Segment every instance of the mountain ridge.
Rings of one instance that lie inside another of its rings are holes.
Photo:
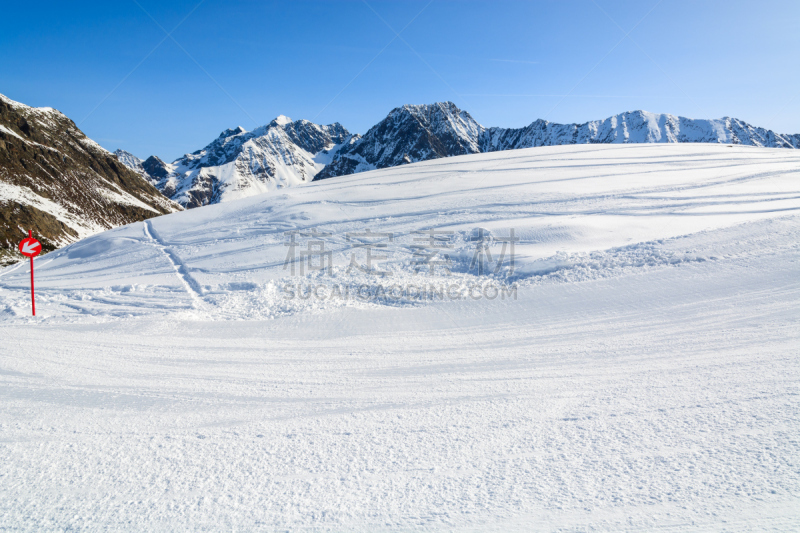
[[[349,133],[339,122],[324,126],[304,120],[293,121],[282,115],[250,132],[239,126],[225,130],[204,148],[167,163],[154,156],[143,161],[122,156],[138,172],[144,171],[148,180],[166,196],[189,208],[350,174],[450,156],[567,144],[618,143],[673,143],[694,142],[717,143],[800,149],[800,134],[787,135],[751,125],[736,118],[696,119],[637,110],[583,123],[561,124],[539,119],[522,128],[485,127],[451,101],[420,105],[409,104],[394,108],[387,116],[362,135]]]
[[[217,138],[203,148],[181,157],[170,163],[164,163],[155,155],[140,163],[149,181],[167,197],[188,208],[192,208],[310,182],[316,174],[327,162],[327,152],[354,137],[340,124],[318,125],[305,120],[292,121],[282,116],[250,132],[239,126],[222,131]]]
[[[523,128],[486,128],[481,143],[483,152],[542,146],[549,146],[569,144],[690,142],[736,144],[777,148],[800,148],[800,134],[791,135],[777,134],[769,130],[753,126],[739,119],[724,117],[720,119],[694,119],[668,114],[653,113],[641,110],[635,110],[621,113],[605,119],[590,121],[580,124],[559,124],[540,119]]]
[[[782,148],[800,149],[800,135],[782,135],[727,116],[722,119],[692,119],[666,114],[658,114],[640,110],[621,113],[605,119],[578,124],[561,124],[539,119],[522,128],[484,127],[450,101],[422,106],[403,106],[392,110],[386,118],[372,128],[354,144],[336,154],[332,162],[314,178],[323,179],[402,164],[468,153],[480,153],[545,146],[573,144],[612,143],[708,142]],[[397,132],[401,138],[385,139],[386,131]],[[408,157],[398,161],[400,152]]]
[[[482,128],[467,111],[462,111],[453,102],[441,102],[428,105],[406,105],[393,109],[386,118],[368,130],[366,134],[352,144],[339,150],[329,165],[314,178],[323,179],[362,171],[388,167],[431,159],[479,152],[478,135]]]

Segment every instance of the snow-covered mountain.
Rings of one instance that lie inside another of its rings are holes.
[[[226,130],[204,148],[168,164],[153,156],[144,161],[132,159],[123,156],[119,160],[135,169],[140,167],[145,171],[150,182],[169,198],[189,208],[250,196],[279,188],[310,182],[314,177],[330,160],[330,153],[354,138],[344,127],[337,123],[325,126],[315,124],[305,120],[292,121],[288,117],[280,116],[268,124],[252,131],[239,127]]]
[[[166,196],[189,208],[250,196],[283,187],[306,184],[311,181],[451,156],[544,146],[601,143],[719,143],[782,148],[800,148],[800,135],[783,135],[728,117],[715,120],[695,119],[638,111],[626,112],[605,119],[578,124],[558,124],[539,119],[524,128],[486,128],[452,102],[441,102],[428,105],[406,105],[393,109],[386,118],[368,130],[364,136],[352,135],[338,123],[322,126],[303,120],[293,121],[282,115],[266,125],[249,132],[240,127],[225,130],[208,146],[168,164],[153,156],[143,161],[123,151],[117,151],[119,160],[144,176]]]
[[[127,151],[119,149],[113,153],[121,163],[138,173],[148,181],[155,184],[166,178],[170,171],[170,166],[162,161],[159,157],[153,155],[145,160],[141,159]]]
[[[150,170],[149,172],[145,167],[146,161],[139,158],[133,154],[122,149],[118,149],[112,153],[121,163],[137,173],[148,181],[152,181],[152,176],[151,171],[155,172],[157,170],[152,167],[151,159],[152,161],[154,159],[160,161],[157,157],[151,156],[147,161],[147,166]]]
[[[136,171],[142,175],[146,174],[142,166],[143,160],[132,154],[131,153],[121,149],[117,149],[117,150],[113,152],[114,156],[123,164],[129,168]]]
[[[70,243],[99,231],[179,210],[179,206],[165,198],[141,176],[119,163],[118,159],[90,139],[66,116],[53,108],[33,108],[0,95],[0,264],[23,259],[16,251],[17,244],[31,229],[47,251]]]
[[[579,124],[558,124],[539,119],[525,128],[485,128],[451,102],[414,106],[408,105],[392,110],[386,118],[367,132],[364,136],[338,152],[330,164],[317,175],[315,180],[443,157],[473,153],[498,151],[543,146],[598,143],[679,143],[689,142],[734,144],[780,148],[800,148],[800,135],[783,135],[728,117],[715,120],[692,119],[665,114],[656,114],[643,111],[626,112],[605,119]]]
[[[372,128],[361,138],[341,149],[334,156],[330,164],[317,175],[315,179],[321,179],[381,168],[392,167],[413,162],[480,152],[479,138],[484,128],[473,119],[468,112],[460,110],[452,101],[428,105],[407,105],[393,109],[386,118]]]
[[[486,152],[542,146],[573,144],[608,143],[719,143],[778,148],[800,148],[800,135],[781,135],[734,118],[726,117],[719,119],[692,119],[666,114],[657,114],[639,110],[619,114],[603,120],[592,121],[582,124],[558,124],[539,119],[525,128],[488,128],[483,130],[480,137],[481,152]]]

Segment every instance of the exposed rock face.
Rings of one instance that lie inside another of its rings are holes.
[[[460,110],[452,101],[428,105],[406,105],[392,110],[386,118],[368,131],[365,135],[351,144],[340,149],[331,162],[314,179],[321,179],[374,169],[390,167],[425,160],[480,152],[479,137],[484,128],[471,117],[468,112]]]
[[[32,108],[0,95],[0,264],[6,264],[23,258],[17,251],[17,244],[31,228],[46,252],[99,231],[179,210],[179,206],[168,200],[141,176],[124,165],[113,155],[85,136],[69,118],[52,108]]]
[[[162,161],[161,159],[156,156],[151,156],[142,163],[142,167],[150,177],[158,179],[165,178],[168,176],[169,172],[167,164]]]

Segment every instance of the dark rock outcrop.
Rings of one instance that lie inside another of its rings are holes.
[[[179,206],[168,200],[141,176],[124,165],[113,155],[85,136],[69,118],[52,108],[31,108],[0,95],[0,264],[7,264],[23,258],[17,251],[17,244],[31,229],[46,251],[65,245],[91,233],[179,210]]]

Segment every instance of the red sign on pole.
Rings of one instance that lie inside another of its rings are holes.
[[[41,243],[32,237],[32,230],[29,230],[29,237],[22,240],[19,244],[20,253],[30,258],[31,284],[32,312],[33,316],[35,316],[35,304],[34,281],[34,263],[33,258],[41,253]]]

